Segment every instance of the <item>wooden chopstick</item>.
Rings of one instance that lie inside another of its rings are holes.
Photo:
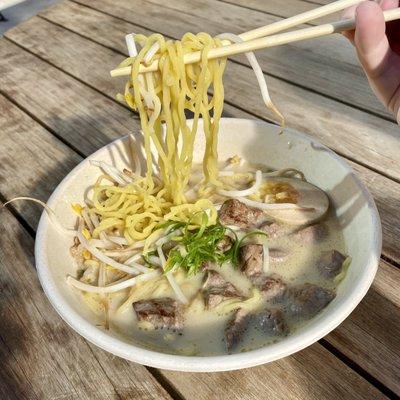
[[[334,2],[305,12],[288,18],[277,21],[276,22],[241,34],[238,36],[244,41],[246,41],[277,33],[290,28],[310,21],[342,10],[346,8],[361,2],[363,0],[338,0]],[[120,68],[110,71],[112,77],[127,75],[127,72],[130,67]],[[223,40],[222,43],[225,47],[232,44],[227,40]]]
[[[238,54],[281,45],[303,40],[315,38],[352,29],[355,27],[355,19],[346,19],[331,23],[325,24],[303,29],[293,31],[255,39],[247,41],[241,43],[231,44],[217,48],[211,49],[208,55],[209,60],[222,57],[226,57]],[[400,8],[384,11],[384,17],[386,22],[400,19]],[[200,61],[201,57],[201,52],[188,53],[184,57],[185,64],[195,63]],[[111,77],[128,75],[132,72],[130,67],[116,69],[111,71]],[[139,70],[142,73],[155,71],[159,68],[157,60],[148,66],[141,66]]]
[[[294,16],[277,21],[273,23],[238,35],[243,41],[247,41],[274,34],[305,23],[342,10],[359,3],[364,0],[339,0]]]

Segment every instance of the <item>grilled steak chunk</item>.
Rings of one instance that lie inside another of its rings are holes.
[[[328,235],[328,229],[326,225],[321,223],[318,223],[301,229],[294,233],[293,235],[296,240],[301,243],[306,244],[321,243]]]
[[[250,328],[255,328],[261,330],[266,336],[281,336],[288,333],[288,328],[285,322],[283,312],[278,309],[265,309],[262,311],[255,314],[244,310],[245,309],[238,309],[231,320],[229,321],[225,331],[225,338],[228,351],[235,349],[241,342],[246,331]]]
[[[336,250],[328,251],[322,253],[321,257],[317,263],[317,267],[319,271],[324,277],[329,278],[333,278],[341,272],[343,263],[347,257],[342,254]]]
[[[289,291],[288,300],[288,312],[294,316],[301,318],[311,318],[324,308],[334,299],[335,295],[333,291],[324,288],[310,283],[305,284],[292,287]]]
[[[225,337],[227,350],[230,351],[234,349],[240,342],[248,326],[251,316],[248,312],[244,310],[239,308],[235,313],[233,317],[229,322],[225,330]]]
[[[287,290],[287,286],[280,278],[271,276],[259,275],[253,277],[252,281],[255,286],[261,291],[261,293],[266,300],[276,303],[283,301]]]
[[[279,278],[265,275],[263,269],[263,246],[259,244],[249,244],[241,247],[239,251],[239,264],[241,269],[251,281],[261,292],[264,297],[268,300],[276,301],[278,302],[282,300],[286,290],[286,284]]]
[[[249,207],[238,200],[234,199],[229,199],[224,202],[219,212],[219,219],[222,225],[234,225],[244,229],[250,228],[258,225],[265,221],[266,217],[262,210],[257,209]]]
[[[214,308],[223,301],[232,298],[241,298],[242,296],[234,286],[229,282],[224,279],[220,274],[213,270],[209,270],[202,290],[205,302],[207,308]]]
[[[284,236],[289,233],[288,232],[288,228],[287,228],[283,225],[276,222],[274,222],[268,221],[261,225],[259,229],[264,232],[268,235],[268,238],[273,239],[278,238]]]
[[[138,317],[139,321],[146,321],[152,324],[156,328],[160,328],[181,329],[183,326],[183,310],[181,304],[177,301],[171,298],[162,298],[158,299],[144,300],[133,303],[133,307]]]
[[[288,333],[288,328],[285,322],[283,314],[281,310],[277,309],[266,309],[259,313],[254,316],[257,325],[261,328],[262,332],[269,336],[280,336]]]
[[[239,264],[241,269],[245,274],[249,278],[263,273],[263,246],[260,244],[247,244],[240,247],[239,254]]]

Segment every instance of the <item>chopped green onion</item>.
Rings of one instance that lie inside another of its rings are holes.
[[[179,226],[183,231],[182,236],[171,238],[172,241],[176,241],[181,244],[170,251],[165,268],[165,272],[173,271],[180,267],[184,269],[190,276],[200,272],[205,262],[213,262],[220,266],[224,263],[229,261],[234,265],[238,265],[238,250],[244,239],[252,235],[258,234],[267,236],[266,233],[259,231],[250,232],[245,235],[239,240],[236,233],[233,230],[218,223],[214,225],[208,226],[209,220],[208,215],[202,210],[201,220],[196,224],[194,219],[199,213],[193,214],[184,226]],[[228,250],[224,252],[218,248],[219,243],[227,236],[227,230],[232,232],[234,237],[232,247]]]
[[[151,251],[145,254],[142,254],[142,258],[147,266],[150,268],[157,268],[157,266],[152,263],[151,262],[149,259],[150,256],[154,256],[157,255],[156,251]]]

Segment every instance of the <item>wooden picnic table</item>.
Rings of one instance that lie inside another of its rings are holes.
[[[373,194],[382,219],[383,235],[383,252],[377,276],[366,297],[351,315],[332,333],[306,349],[282,360],[241,371],[202,374],[174,372],[146,367],[114,356],[87,342],[64,323],[44,296],[35,272],[33,250],[35,231],[41,211],[35,204],[17,203],[0,214],[0,399],[336,399],[379,399],[400,396],[400,242],[400,130],[393,118],[374,97],[360,68],[351,45],[340,35],[307,42],[302,42],[258,52],[258,56],[270,86],[273,99],[286,116],[288,126],[313,136],[336,151],[351,165]],[[159,32],[171,38],[178,38],[187,31],[228,32],[239,33],[329,2],[325,0],[134,0],[75,0],[61,2],[9,31],[0,40],[0,202],[21,195],[28,195],[45,201],[64,176],[85,157],[112,140],[139,128],[139,118],[115,100],[115,94],[121,90],[123,79],[111,79],[109,73],[127,54],[123,35],[132,32]],[[225,78],[225,116],[252,118],[269,120],[274,119],[263,106],[254,77],[243,56],[235,56],[228,66]]]

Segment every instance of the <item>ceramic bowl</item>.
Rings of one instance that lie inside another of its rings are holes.
[[[339,285],[336,298],[321,312],[303,327],[279,342],[256,350],[237,354],[205,357],[172,355],[149,350],[114,332],[101,329],[95,315],[79,301],[79,297],[66,283],[66,275],[75,273],[69,251],[72,239],[61,236],[52,225],[44,212],[41,218],[36,236],[35,253],[38,276],[48,298],[61,317],[76,331],[88,340],[103,349],[123,358],[146,365],[159,368],[184,371],[218,371],[238,369],[270,362],[289,355],[311,345],[334,329],[351,313],[367,292],[375,276],[381,251],[381,227],[378,213],[371,195],[344,160],[327,148],[306,135],[287,129],[280,135],[275,125],[253,120],[227,118],[221,120],[219,136],[219,155],[222,160],[236,154],[253,163],[261,163],[276,169],[292,167],[302,170],[309,181],[327,192],[341,224],[348,253],[352,256],[352,263],[345,278]],[[99,173],[98,169],[90,164],[89,160],[102,160],[122,168],[128,165],[127,138],[121,138],[102,148],[82,162],[67,175],[50,197],[48,204],[56,213],[63,225],[72,227],[75,218],[69,205],[73,202],[82,202],[85,190],[94,182]],[[195,160],[201,161],[204,150],[204,135],[197,134]]]

